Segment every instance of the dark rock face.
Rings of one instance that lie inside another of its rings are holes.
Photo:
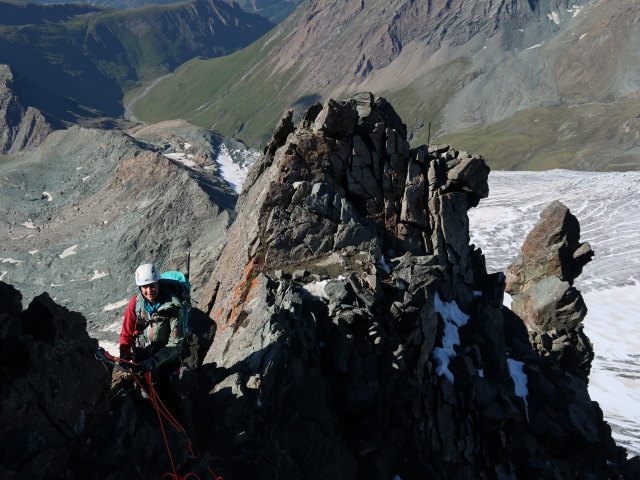
[[[31,107],[24,107],[12,91],[13,75],[8,66],[0,64],[0,153],[6,154],[19,152],[23,149],[38,145],[45,139],[52,129],[38,109]]]
[[[362,94],[352,100],[311,107],[298,128],[284,127],[250,175],[233,225],[199,306],[214,319],[193,318],[202,334],[216,334],[201,366],[201,344],[189,342],[189,370],[181,385],[186,395],[185,409],[179,413],[202,457],[190,458],[185,439],[169,430],[168,439],[178,473],[206,478],[208,466],[227,479],[327,479],[531,479],[637,478],[639,459],[626,460],[626,452],[615,445],[597,404],[589,399],[584,372],[567,365],[560,356],[542,355],[531,346],[526,325],[519,316],[502,306],[505,275],[487,274],[482,253],[469,244],[467,210],[488,194],[485,160],[444,146],[409,148],[402,123],[387,101]],[[131,376],[121,376],[109,394],[110,373],[91,357],[95,342],[87,337],[82,317],[54,304],[45,293],[22,312],[20,294],[0,281],[0,355],[3,378],[0,417],[0,472],[2,478],[103,479],[161,478],[170,468],[154,410],[130,388]],[[569,247],[573,259],[585,249]],[[562,281],[573,282],[572,274],[563,274]]]
[[[109,373],[94,358],[93,352],[98,343],[87,335],[86,322],[82,316],[55,304],[46,293],[35,298],[26,310],[22,309],[20,292],[0,281],[0,369],[2,380],[0,387],[0,478],[61,478],[75,459],[76,452],[83,447],[93,427],[108,410],[107,393]]]
[[[133,378],[127,374],[111,390],[112,368],[97,361],[94,352],[99,343],[87,335],[85,318],[54,303],[46,293],[34,299],[26,310],[22,309],[21,294],[10,285],[0,282],[0,454],[0,478],[9,480],[110,479],[162,478],[171,468],[157,417],[148,400],[143,400],[133,387]],[[185,438],[166,424],[168,442],[176,465],[206,478],[208,465],[205,460],[190,457]]]
[[[615,446],[598,405],[590,401],[582,371],[570,368],[558,358],[540,355],[530,344],[525,323],[501,304],[505,279],[502,274],[487,275],[482,253],[469,244],[467,210],[488,194],[486,161],[443,145],[409,148],[403,124],[387,102],[367,94],[346,101],[311,107],[298,127],[292,130],[288,116],[250,175],[238,204],[238,216],[199,305],[217,322],[217,332],[191,396],[199,424],[199,440],[222,458],[223,473],[230,478],[427,478],[509,479],[524,478],[605,478],[630,468],[623,450]],[[563,266],[562,281],[572,281],[589,254],[574,244],[571,234],[568,248],[575,264]]]
[[[533,344],[539,353],[556,357],[564,367],[575,371],[587,380],[594,354],[592,345],[584,332],[581,323],[588,311],[580,292],[571,285],[594,254],[588,243],[579,243],[580,229],[578,221],[562,203],[554,201],[540,214],[541,220],[529,234],[522,247],[522,251],[508,269],[506,291],[513,296],[512,309],[526,323]]]

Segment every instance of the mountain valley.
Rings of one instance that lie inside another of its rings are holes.
[[[638,49],[640,31],[633,19],[639,15],[636,1],[587,0],[552,2],[543,0],[534,2],[498,2],[486,8],[469,2],[392,3],[375,1],[358,4],[328,1],[307,3],[253,45],[225,58],[189,61],[137,103],[133,111],[139,118],[156,121],[177,116],[203,126],[211,126],[228,135],[237,134],[251,144],[264,143],[281,114],[292,107],[298,115],[315,100],[341,97],[357,91],[372,91],[391,100],[406,121],[411,140],[418,143],[432,139],[484,154],[495,168],[541,169],[562,167],[595,170],[630,170],[638,167],[638,81]],[[175,94],[177,84],[182,86],[181,93]]]

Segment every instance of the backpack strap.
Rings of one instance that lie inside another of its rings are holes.
[[[138,293],[136,300],[135,315],[136,313],[136,330],[138,333],[138,335],[143,332],[146,326],[150,319],[148,313],[144,307],[144,299],[141,293]]]

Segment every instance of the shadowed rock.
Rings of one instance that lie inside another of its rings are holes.
[[[43,142],[52,129],[39,110],[32,107],[23,106],[12,90],[13,82],[13,74],[7,65],[0,64],[0,153],[10,154],[19,152],[25,149],[36,146]]]
[[[34,299],[26,310],[22,310],[20,293],[11,286],[0,282],[0,391],[0,478],[61,478],[73,462],[76,451],[83,447],[95,422],[108,411],[107,393],[109,374],[93,357],[97,342],[86,334],[86,322],[82,316],[54,303],[46,293]]]

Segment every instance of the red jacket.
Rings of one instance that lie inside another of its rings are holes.
[[[119,343],[120,345],[120,356],[131,356],[131,351],[135,341],[136,321],[136,315],[135,311],[137,294],[130,299],[124,317]]]
[[[183,339],[183,306],[178,298],[174,296],[169,292],[161,288],[158,293],[157,303],[155,307],[154,319],[149,319],[149,314],[143,307],[144,300],[140,294],[134,295],[129,302],[124,317],[120,338],[120,356],[131,357],[133,344],[143,347],[157,366],[174,361],[179,358],[181,346]],[[144,321],[144,327],[138,325],[138,316]],[[135,331],[139,327],[141,331]]]

